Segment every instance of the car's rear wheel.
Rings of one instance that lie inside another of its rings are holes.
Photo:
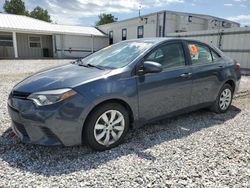
[[[129,127],[129,115],[126,109],[121,104],[117,103],[105,103],[93,111],[87,121],[84,133],[86,133],[82,136],[84,136],[86,140],[88,145],[93,149],[98,150],[104,150],[112,148],[120,144],[124,139]]]
[[[216,113],[225,113],[227,111],[231,104],[233,96],[233,89],[229,84],[225,84],[220,91],[214,104],[212,105],[211,110],[215,112]]]

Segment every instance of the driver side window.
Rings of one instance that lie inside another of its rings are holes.
[[[163,68],[163,69],[176,67],[185,66],[185,59],[182,45],[180,44],[182,43],[173,43],[169,44],[163,45],[157,48],[150,53],[149,54],[146,58],[145,61],[153,61],[161,64]]]

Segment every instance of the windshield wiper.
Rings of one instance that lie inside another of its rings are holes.
[[[82,59],[78,59],[70,63],[75,64],[76,64],[80,66],[88,67],[92,67],[102,70],[106,69],[105,68],[101,66],[95,65],[89,63],[87,64],[83,63]]]
[[[91,64],[87,63],[89,64],[82,63],[82,61],[79,61],[77,65],[87,67],[92,67],[102,70],[104,70],[104,67],[99,66]]]
[[[79,64],[83,61],[80,59],[76,59],[76,60],[69,62],[72,64]]]
[[[88,63],[89,64],[85,64],[89,67],[94,67],[101,70],[104,70],[104,68],[100,66],[95,65]]]

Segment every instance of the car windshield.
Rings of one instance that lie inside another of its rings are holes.
[[[123,42],[113,45],[109,46],[81,60],[81,64],[85,65],[89,65],[98,67],[109,68],[114,69],[123,67],[127,65],[131,62],[138,56],[147,49],[151,47],[154,43],[153,41],[125,41],[127,42]]]

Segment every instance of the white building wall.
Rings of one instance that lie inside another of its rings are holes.
[[[208,16],[198,16],[194,14],[180,13],[178,13],[166,12],[166,33],[183,32],[197,31],[213,29],[226,28],[226,26],[231,27],[239,27],[239,24],[238,24],[220,19],[215,19],[214,17]]]
[[[177,15],[175,14],[166,14],[166,24],[165,29],[166,33],[170,33],[174,32],[179,29],[179,20]],[[163,17],[161,17],[160,21],[162,24],[163,20]]]
[[[143,18],[145,20],[141,21],[141,23],[144,27],[144,38],[155,37],[157,36],[157,32],[156,34],[157,28],[157,15],[155,14],[156,15],[152,15],[148,17],[147,16],[147,21]],[[137,34],[137,26],[136,28],[136,36]]]
[[[95,37],[94,35],[93,40],[94,38],[94,44],[93,42],[94,46],[93,45],[94,52],[99,50],[107,46],[108,46],[108,41],[109,41],[107,37]]]
[[[77,58],[84,57],[92,53],[92,49],[94,52],[108,45],[108,38],[106,37],[85,36],[77,35],[64,35],[60,34],[62,35],[56,35],[55,38],[55,43],[56,47],[55,47],[58,59],[59,58]]]
[[[104,33],[109,34],[110,31],[113,31],[113,43],[121,42],[122,38],[122,29],[125,28],[127,29],[127,39],[133,39],[137,38],[137,27],[143,25],[144,27],[144,38],[149,37],[160,37],[165,36],[169,33],[180,32],[185,32],[196,31],[207,30],[211,28],[216,29],[228,27],[239,27],[239,24],[222,19],[209,16],[177,12],[167,11],[159,12],[131,19],[126,20],[104,25],[99,26],[99,29],[103,31]],[[164,13],[165,15],[165,24],[164,21]],[[165,33],[162,32],[165,30]]]
[[[207,28],[207,20],[202,18],[196,17],[192,16],[194,17],[184,16],[185,15],[181,16],[180,15],[181,19],[180,24],[180,27],[181,25],[180,30],[189,31],[193,31],[206,30]],[[189,22],[189,18],[190,20],[192,22]]]
[[[116,43],[121,41],[122,39],[122,29],[127,29],[127,39],[133,39],[137,38],[137,30],[138,26],[143,26],[144,28],[144,37],[156,37],[156,24],[157,20],[156,19],[156,15],[152,15],[152,16],[147,17],[147,21],[146,19],[137,18],[126,21],[122,22],[124,21],[108,24],[99,26],[99,29],[104,32],[104,33],[109,34],[110,31],[113,31],[113,43]]]

